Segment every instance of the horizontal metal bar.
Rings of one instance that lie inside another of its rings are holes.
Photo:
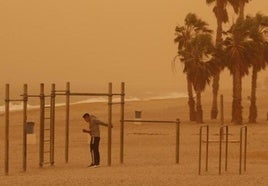
[[[121,102],[116,102],[112,103],[112,105],[121,104],[123,103]]]
[[[158,120],[140,120],[136,119],[138,120],[122,120],[125,122],[140,122],[155,123],[179,123],[176,121],[166,121],[162,120],[164,121]]]
[[[58,95],[59,96],[64,95],[62,96],[66,96],[66,93],[55,93],[56,97]]]
[[[55,92],[66,92],[68,90],[55,90]]]
[[[13,102],[20,101],[25,101],[22,99],[9,99],[5,101]]]
[[[110,94],[106,93],[71,93],[68,95],[73,96],[110,96]]]
[[[238,143],[241,141],[239,140],[228,140],[228,143]],[[208,142],[211,143],[217,143],[221,141],[219,140],[209,140]],[[207,141],[206,140],[202,140],[203,143],[206,143]],[[223,140],[222,143],[223,141],[223,143],[227,141]]]
[[[44,95],[27,95],[27,97],[42,97]],[[24,95],[19,95],[22,96]]]

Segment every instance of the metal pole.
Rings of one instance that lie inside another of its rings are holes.
[[[9,93],[9,84],[6,84],[5,106],[5,174],[8,175],[9,171],[9,98],[10,100]]]
[[[221,126],[220,130],[220,134],[219,138],[220,136],[219,145],[219,176],[221,173],[221,162],[222,148],[222,137],[223,129]]]
[[[225,124],[224,123],[224,106],[223,99],[223,95],[221,95],[220,98],[220,114],[221,112],[220,116],[221,120],[221,125]]]
[[[240,131],[240,147],[239,162],[239,174],[243,173],[242,172],[242,142],[243,128],[241,128]]]
[[[175,153],[176,152],[175,156],[176,158],[175,157],[176,160],[177,165],[179,163],[179,159],[180,145],[180,121],[178,118],[176,121],[176,149]]]
[[[108,92],[109,92],[108,101],[108,166],[111,166],[111,153],[112,137],[112,132],[111,128],[112,124],[112,83],[109,83]]]
[[[202,127],[200,127],[199,136],[199,176],[201,173],[201,158],[202,152],[201,154],[202,150]]]
[[[244,136],[245,134],[244,147],[244,171],[246,171],[246,167],[247,155],[247,126],[245,126],[245,132]]]
[[[27,88],[28,90],[27,84],[24,84],[23,99],[23,171],[26,171],[27,165],[27,125],[26,127],[27,123],[27,100],[28,102],[27,93]]]
[[[50,107],[51,105],[50,118],[50,164],[53,165],[54,165],[54,150],[55,134],[55,91],[56,87],[55,89],[55,84],[52,84],[51,89],[51,100]]]
[[[226,137],[225,142],[226,142],[225,146],[226,144],[225,149],[226,147],[225,152],[225,171],[227,171],[228,161],[228,142],[229,144],[228,133],[229,133],[228,126],[226,126],[225,130],[226,128]]]
[[[207,130],[206,139],[206,171],[208,171],[208,156],[209,142],[209,127],[207,124],[207,128],[206,126]]]
[[[40,84],[40,135],[39,144],[40,142],[39,147],[39,166],[41,167],[43,166],[44,158],[44,119],[45,115],[44,117],[45,111],[45,101],[44,88],[44,84],[42,84],[44,83]]]
[[[68,163],[69,155],[69,121],[70,105],[70,82],[67,82],[66,87],[66,127],[65,142],[65,162]]]
[[[120,163],[122,164],[124,161],[124,114],[125,98],[125,84],[123,81],[121,84],[121,111],[120,116],[121,114],[120,123]]]
[[[205,126],[207,130],[205,131],[207,132],[206,137],[206,144],[207,142],[206,147],[206,171],[208,171],[208,146],[209,140],[208,142],[209,138],[209,126],[207,125],[203,126],[200,127],[199,136],[199,176],[201,173],[201,168],[202,152],[202,135],[203,129]]]

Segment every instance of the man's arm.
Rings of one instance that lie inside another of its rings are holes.
[[[89,133],[90,135],[91,131],[86,129],[85,129],[81,130],[85,133]]]
[[[110,126],[108,124],[101,121],[97,119],[95,119],[94,122],[99,125],[101,125],[106,127]],[[111,128],[113,128],[113,125],[111,125]]]

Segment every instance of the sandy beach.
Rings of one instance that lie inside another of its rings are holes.
[[[175,165],[175,124],[125,124],[125,141],[124,164],[120,164],[119,157],[119,117],[120,109],[118,104],[113,107],[112,156],[112,167],[107,167],[107,128],[102,127],[100,148],[101,156],[101,166],[97,168],[86,168],[90,163],[88,143],[88,136],[81,131],[87,125],[80,116],[85,112],[89,112],[99,117],[102,121],[107,121],[107,103],[99,103],[80,104],[71,106],[69,163],[65,164],[64,156],[65,112],[64,107],[56,107],[55,165],[39,168],[39,110],[30,110],[28,114],[28,121],[35,121],[35,131],[37,143],[28,145],[27,161],[27,172],[22,172],[22,140],[21,112],[11,112],[10,127],[10,172],[8,177],[4,175],[4,118],[2,114],[0,129],[1,133],[0,144],[1,149],[0,178],[0,185],[115,185],[193,185],[231,185],[268,185],[267,175],[268,167],[268,123],[264,114],[267,109],[267,102],[263,103],[258,112],[262,113],[257,124],[248,124],[247,171],[239,175],[239,143],[229,143],[228,166],[228,172],[223,171],[221,176],[218,175],[218,161],[219,147],[218,143],[211,143],[209,147],[209,165],[208,172],[203,171],[205,159],[202,160],[202,175],[198,175],[198,145],[200,124],[188,122],[188,110],[186,97],[178,99],[170,99],[143,101],[135,101],[127,102],[125,118],[133,119],[135,110],[142,110],[142,119],[170,120],[181,119],[180,163]],[[219,131],[219,121],[212,121],[208,119],[209,100],[207,95],[203,100],[205,123],[210,125],[210,140],[217,140]],[[230,125],[230,140],[239,140],[239,131],[241,126]],[[227,103],[225,111],[227,116],[230,111]],[[230,118],[226,117],[226,125]]]

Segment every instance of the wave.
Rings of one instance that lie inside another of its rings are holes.
[[[184,98],[188,96],[186,95],[188,94],[184,93],[171,92],[166,95],[162,96],[152,96],[145,98],[132,97],[126,98],[125,102],[136,101],[144,101],[160,99],[167,99],[180,98]],[[98,103],[107,102],[107,98],[99,97],[101,98],[92,98],[84,100],[73,102],[72,101],[71,105],[81,104],[92,103]],[[23,103],[19,103],[15,104],[16,103],[10,103],[9,107],[10,109],[10,111],[18,111],[23,110]],[[34,109],[38,109],[41,107],[38,105],[32,105],[28,104],[26,108],[30,110]],[[3,114],[5,111],[5,106],[0,106],[0,114]],[[118,98],[113,98],[113,102],[120,102],[120,97],[116,97]],[[56,107],[67,105],[64,103],[58,103],[57,102]]]

